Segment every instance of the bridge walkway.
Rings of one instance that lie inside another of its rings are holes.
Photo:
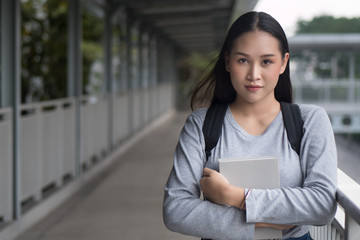
[[[123,239],[127,240],[154,239],[192,240],[197,238],[185,236],[168,231],[165,227],[162,220],[162,208],[163,188],[172,165],[173,152],[177,142],[178,136],[188,114],[187,112],[177,112],[170,117],[154,126],[130,148],[118,157],[114,163],[87,184],[74,196],[38,224],[20,236],[15,240],[77,240],[81,239],[92,240],[108,240]],[[359,169],[360,165],[359,156],[356,151],[356,146],[351,146],[345,139],[337,137],[339,160],[339,167],[355,180],[360,183]]]

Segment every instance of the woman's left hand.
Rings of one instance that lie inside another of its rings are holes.
[[[216,171],[208,168],[204,168],[203,177],[200,181],[200,187],[207,199],[214,203],[218,204],[227,205],[231,205],[239,208],[244,198],[244,189],[235,187],[229,183],[225,177]]]

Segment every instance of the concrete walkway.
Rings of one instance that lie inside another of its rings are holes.
[[[174,115],[171,119],[156,127],[147,134],[122,155],[106,170],[88,184],[78,193],[48,217],[16,239],[19,240],[133,240],[148,239],[165,240],[172,239],[176,240],[197,239],[171,232],[165,228],[162,218],[162,210],[163,188],[172,166],[173,154],[181,128],[188,114],[183,113]]]

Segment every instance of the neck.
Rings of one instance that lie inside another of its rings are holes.
[[[252,103],[245,101],[242,99],[237,97],[235,101],[231,104],[231,107],[232,111],[245,116],[255,116],[260,117],[266,115],[277,114],[280,110],[280,106],[279,102],[275,99],[275,97],[271,98],[267,98],[266,100],[258,102]]]

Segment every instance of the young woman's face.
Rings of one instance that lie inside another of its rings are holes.
[[[232,48],[230,53],[226,53],[225,58],[225,63],[226,69],[230,74],[231,81],[234,88],[237,93],[236,101],[244,101],[250,103],[257,103],[263,101],[271,100],[275,99],[274,92],[275,87],[278,81],[279,75],[284,72],[289,56],[288,52],[283,56],[280,50],[279,41],[269,33],[257,30],[255,31],[245,33],[234,40]]]

